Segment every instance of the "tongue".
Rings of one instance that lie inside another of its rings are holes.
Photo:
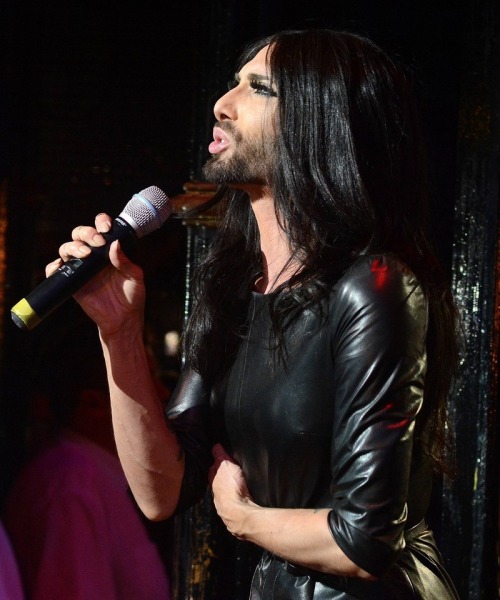
[[[227,147],[227,142],[220,138],[218,138],[211,142],[208,148],[210,154],[217,154],[219,153]]]
[[[229,140],[227,136],[223,130],[219,127],[215,126],[213,130],[213,142],[210,143],[208,149],[211,154],[217,154],[221,152],[226,148],[227,148],[229,144]]]

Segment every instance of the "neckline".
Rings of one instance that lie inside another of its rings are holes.
[[[253,302],[266,302],[270,301],[272,297],[276,294],[276,292],[262,293],[252,290],[251,294],[251,298]]]

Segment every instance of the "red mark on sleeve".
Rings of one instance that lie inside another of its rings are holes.
[[[396,429],[403,428],[408,424],[410,420],[409,418],[406,418],[398,422],[387,425],[387,429]],[[390,411],[392,409],[393,405],[392,403],[388,403],[384,408],[384,412]]]
[[[383,288],[387,282],[388,278],[388,268],[386,263],[380,258],[374,258],[370,266],[370,271],[374,274],[375,288],[377,291]]]

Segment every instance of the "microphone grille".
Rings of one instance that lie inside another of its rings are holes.
[[[173,211],[173,206],[171,201],[161,189],[155,186],[151,186],[134,195],[124,208],[120,216],[132,226],[135,231],[136,235],[140,238],[161,227]]]

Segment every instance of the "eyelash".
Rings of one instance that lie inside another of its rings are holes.
[[[270,87],[256,80],[250,80],[249,83],[250,87],[254,90],[256,94],[272,97],[276,97],[277,93]],[[228,83],[228,90],[231,90],[236,87],[240,83],[235,78]]]
[[[267,96],[276,97],[277,95],[275,91],[270,87],[259,82],[258,81],[250,80],[250,87],[254,89],[257,94],[259,94]]]

